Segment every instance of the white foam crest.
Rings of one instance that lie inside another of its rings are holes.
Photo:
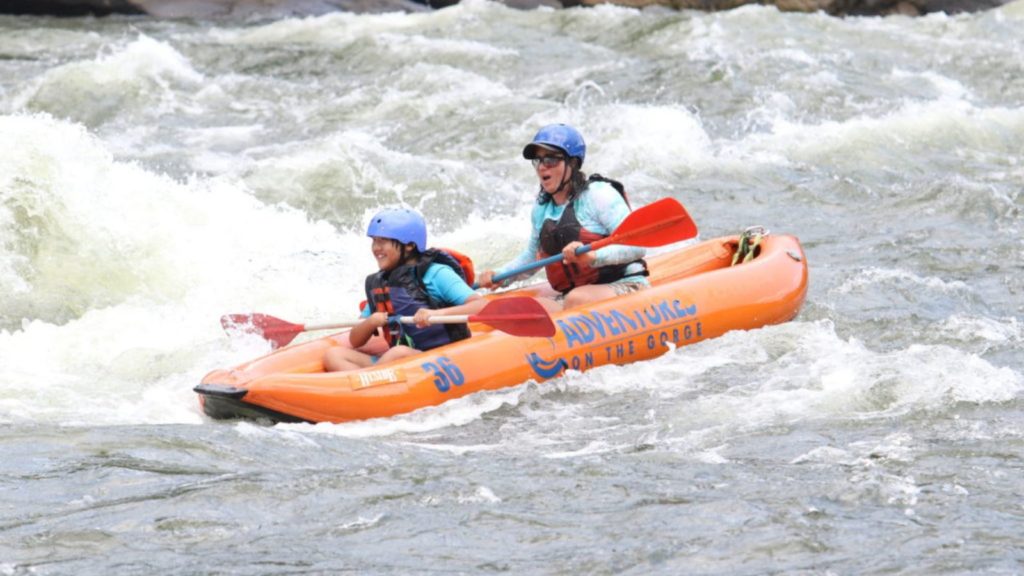
[[[241,421],[234,424],[234,430],[241,437],[258,440],[270,440],[303,449],[309,448],[316,449],[322,448],[321,444],[316,441],[315,437],[301,433],[283,426],[267,427],[246,421]]]
[[[923,81],[932,85],[936,90],[937,96],[936,100],[942,100],[954,102],[964,100],[969,100],[974,97],[971,91],[962,83],[952,78],[939,74],[935,71],[929,70],[913,72],[897,68],[891,71],[890,76],[892,80],[902,83],[908,80],[915,81]]]
[[[401,31],[418,27],[422,18],[414,14],[395,13],[374,15],[343,12],[334,12],[322,16],[303,18],[292,18],[277,20],[268,24],[243,28],[217,29],[211,32],[211,36],[219,42],[226,44],[285,44],[318,45],[334,47],[342,47],[361,39],[384,33]]]
[[[531,231],[529,215],[532,205],[524,202],[514,214],[486,217],[476,213],[469,214],[459,227],[447,232],[431,235],[430,244],[438,246],[453,248],[470,256],[478,273],[488,269],[494,269],[507,263],[517,256],[527,245],[529,235]],[[533,276],[534,283],[543,276]]]
[[[111,305],[135,294],[157,299],[175,299],[200,286],[228,290],[245,288],[269,261],[292,258],[296,252],[334,248],[347,252],[331,228],[323,223],[310,223],[303,214],[277,206],[267,207],[254,200],[242,186],[226,180],[198,181],[181,184],[134,166],[115,162],[101,144],[77,126],[39,117],[0,117],[0,141],[9,137],[19,151],[0,160],[6,179],[0,181],[0,191],[15,208],[21,222],[35,228],[16,230],[4,247],[31,261],[32,267],[14,271],[33,291],[14,293],[15,302],[5,297],[9,309],[14,303],[45,318],[79,313],[90,307]]]
[[[383,171],[380,159],[388,157],[394,162],[416,161],[413,157],[389,150],[374,136],[360,131],[349,130],[329,135],[317,142],[304,142],[300,145],[290,145],[284,149],[276,149],[271,157],[253,162],[252,171],[247,180],[252,186],[273,191],[274,199],[289,201],[299,199],[308,192],[305,180],[311,175],[322,180],[325,173],[353,198],[377,197],[376,189],[392,187],[398,184]],[[263,154],[261,148],[250,153]]]
[[[851,463],[855,460],[848,450],[831,446],[818,446],[803,454],[796,457],[791,460],[791,464],[804,464],[808,463],[832,465],[846,465]]]
[[[217,29],[210,33],[215,40],[227,44],[291,44],[320,46],[330,48],[343,48],[355,42],[372,42],[376,44],[383,38],[391,39],[398,35],[414,36],[420,30],[443,30],[465,25],[479,24],[477,15],[509,10],[503,6],[490,2],[473,2],[465,1],[447,9],[415,13],[395,12],[382,14],[335,12],[315,17],[281,19],[268,24],[236,29]],[[438,46],[455,46],[441,42]]]
[[[573,459],[581,457],[604,454],[620,450],[622,446],[616,446],[602,440],[593,440],[580,448],[575,450],[565,451],[555,451],[544,454],[543,457],[551,459]]]
[[[460,493],[457,497],[457,502],[461,504],[486,503],[497,503],[502,502],[501,498],[497,497],[491,489],[485,486],[478,486],[473,493],[469,494]]]
[[[993,343],[1019,344],[1024,342],[1024,323],[1014,317],[1004,318],[993,318],[955,315],[943,321],[937,329],[947,337],[960,342],[969,342],[980,339]]]
[[[588,162],[601,167],[609,166],[608,171],[614,173],[634,171],[649,171],[651,166],[662,167],[668,172],[679,167],[690,167],[707,162],[711,152],[711,142],[699,119],[687,109],[680,107],[617,104],[599,107],[589,112],[590,124],[584,127],[590,141],[594,142],[592,155],[588,149]]]
[[[0,421],[30,421],[69,424],[90,422],[121,423],[145,421],[199,421],[198,413],[179,393],[170,403],[163,394],[167,389],[158,390],[148,386],[161,370],[159,353],[149,355],[144,365],[118,375],[124,365],[122,355],[140,349],[140,342],[133,338],[126,343],[125,335],[138,336],[116,322],[113,330],[97,331],[112,314],[100,312],[63,327],[39,321],[27,322],[21,331],[0,333]],[[158,337],[162,334],[151,324],[144,328]],[[161,342],[144,344],[155,352]],[[123,322],[130,316],[118,316]],[[136,413],[139,407],[146,415]]]
[[[362,531],[373,527],[379,525],[381,521],[385,516],[383,512],[369,517],[365,517],[358,514],[354,520],[347,522],[342,522],[330,531],[335,534]]]
[[[907,270],[901,269],[871,267],[851,275],[840,285],[830,290],[831,294],[846,295],[862,291],[866,288],[881,285],[909,285],[948,294],[954,294],[958,295],[969,294],[973,292],[968,284],[958,280],[948,281],[934,276],[924,277]]]
[[[1010,19],[1017,19],[1024,20],[1024,0],[1014,0],[1016,1],[1009,2],[995,9],[994,10],[1003,16]]]
[[[815,125],[790,121],[781,114],[774,114],[771,134],[755,133],[738,142],[723,147],[724,155],[740,158],[784,159],[783,164],[793,161],[817,163],[825,161],[842,164],[850,163],[853,169],[870,164],[872,155],[896,151],[907,154],[925,150],[961,147],[975,149],[1019,149],[1024,143],[1020,135],[1024,133],[1024,108],[976,108],[966,101],[949,98],[945,95],[938,100],[905,102],[898,110],[880,117],[862,116],[842,121],[828,121]],[[940,90],[956,93],[956,86],[942,85]]]
[[[877,501],[887,505],[916,506],[921,489],[913,476],[894,474],[891,470],[904,468],[906,464],[911,463],[920,451],[913,436],[903,431],[888,435],[879,442],[856,442],[843,449],[830,446],[817,447],[793,459],[791,465],[821,465],[831,467],[840,466],[847,470],[847,479],[841,499],[848,502],[865,501]],[[906,513],[913,514],[913,510],[908,508]]]
[[[192,388],[206,372],[260,356],[269,351],[269,344],[258,337],[230,338],[223,333],[216,319],[225,306],[208,309],[197,299],[191,303],[156,305],[147,301],[139,301],[88,312],[80,318],[60,326],[38,320],[25,322],[19,331],[0,331],[0,421],[25,421],[76,424],[196,423],[204,421]]]
[[[162,106],[172,112],[176,105],[172,85],[199,86],[204,76],[195,70],[184,56],[167,43],[141,35],[137,39],[119,50],[90,61],[80,61],[52,68],[28,84],[15,99],[16,109],[27,108],[95,123],[115,114],[123,113],[123,109],[131,105]]]
[[[644,46],[653,52],[674,55],[693,61],[708,61],[724,67],[718,68],[729,75],[734,65],[741,64],[745,67],[763,59],[781,58],[800,63],[807,63],[816,61],[812,54],[791,46],[797,43],[791,40],[784,48],[768,48],[781,42],[774,41],[780,36],[777,31],[787,26],[788,16],[773,6],[767,6],[748,4],[731,10],[713,13],[699,14],[692,18],[681,18],[671,25],[663,27],[643,39]],[[802,14],[800,22],[816,29],[835,24],[836,19],[820,14]],[[772,31],[759,36],[757,31]]]
[[[610,103],[585,107],[564,107],[534,115],[524,123],[529,126],[540,126],[552,123],[568,123],[578,128],[586,137],[588,145],[586,165],[600,168],[603,173],[614,174],[623,179],[632,182],[655,175],[660,178],[674,180],[680,169],[690,170],[713,161],[713,153],[710,139],[698,117],[683,107]]]
[[[498,192],[512,188],[513,184],[505,181],[495,183],[485,179],[487,175],[471,160],[438,159],[388,148],[380,136],[357,130],[347,130],[302,143],[251,150],[251,154],[265,158],[253,161],[245,180],[263,199],[283,202],[362,232],[370,211],[357,224],[352,212],[363,205],[367,211],[394,204],[404,204],[420,210],[430,223],[436,222],[439,217],[436,199],[440,190],[448,194],[487,190]],[[462,220],[462,211],[456,214],[442,213],[445,225]]]
[[[28,58],[36,58],[42,50],[52,56],[67,57],[95,50],[103,44],[104,40],[103,35],[91,30],[75,30],[61,29],[54,27],[33,26],[29,28],[19,29],[8,27],[0,37],[0,52],[11,57]]]
[[[682,348],[650,361],[624,366],[607,366],[581,374],[573,372],[539,389],[543,392],[574,390],[583,393],[603,392],[610,397],[627,397],[641,391],[657,402],[644,422],[631,424],[625,432],[634,437],[639,427],[648,429],[645,442],[684,452],[701,461],[722,461],[717,449],[737,435],[807,420],[828,420],[889,418],[919,411],[940,412],[953,409],[955,403],[998,403],[1016,400],[1024,389],[1024,376],[1008,367],[997,367],[975,355],[945,346],[914,345],[902,350],[876,353],[857,341],[839,339],[830,321],[810,323],[796,322],[754,330],[730,332],[721,337]],[[562,428],[575,428],[571,435],[576,441],[595,425],[593,417],[576,426],[577,415],[561,413],[556,416],[561,428],[545,432],[549,441],[559,437]],[[621,422],[609,422],[610,428],[599,435],[605,440],[623,432]],[[610,444],[569,450],[616,450],[621,448]],[[553,418],[549,410],[539,422]]]
[[[352,274],[352,262],[362,260],[360,271],[373,268],[368,249],[354,234],[339,234],[324,222],[311,222],[299,211],[259,203],[240,185],[227,179],[197,180],[183,184],[116,161],[80,127],[42,116],[0,117],[0,143],[11,152],[0,157],[0,215],[4,227],[0,279],[7,330],[0,333],[0,420],[17,419],[111,423],[150,422],[196,422],[200,415],[191,388],[209,370],[235,364],[267,352],[268,344],[258,339],[228,339],[217,322],[223,313],[261,311],[303,321],[355,315],[365,273]],[[10,328],[20,315],[29,318],[17,329]]]
[[[461,110],[466,102],[476,103],[481,99],[503,99],[511,96],[511,90],[505,85],[478,74],[449,65],[420,62],[403,70],[401,77],[384,91],[381,96],[377,114],[385,114],[397,108],[409,108],[421,117],[429,117],[450,109]]]
[[[483,415],[501,409],[506,406],[516,406],[526,387],[522,385],[502,390],[477,393],[451,400],[438,406],[423,408],[410,413],[387,418],[381,418],[337,424],[324,423],[314,424],[279,424],[275,427],[336,435],[351,438],[383,437],[409,433],[421,434],[449,428],[463,426],[479,420]],[[481,446],[475,448],[460,445],[451,448],[461,451],[488,450],[492,447]],[[442,444],[430,444],[431,448],[442,449]]]
[[[401,56],[416,56],[420,58],[443,58],[447,60],[457,57],[466,57],[486,61],[510,60],[519,56],[519,52],[513,49],[496,47],[492,45],[474,41],[427,37],[419,34],[403,34],[385,33],[375,37],[382,49]]]
[[[687,419],[699,430],[716,426],[757,428],[806,419],[866,418],[889,417],[915,411],[945,410],[958,402],[984,403],[1009,401],[1018,397],[1024,387],[1024,378],[1011,368],[994,366],[975,355],[945,346],[913,345],[905,349],[888,352],[874,352],[855,340],[845,341],[837,338],[829,321],[812,324],[795,323],[748,332],[733,333],[698,346],[680,349],[676,356],[688,361],[712,348],[730,347],[742,342],[746,348],[780,347],[779,335],[791,342],[768,355],[771,360],[755,369],[730,370],[741,378],[724,393],[698,396],[686,409]]]
[[[726,50],[729,44],[726,40],[727,32],[718,18],[700,18],[682,19],[653,33],[643,39],[645,48],[660,53],[680,55],[688,59],[697,61],[708,60],[723,62],[731,60]]]

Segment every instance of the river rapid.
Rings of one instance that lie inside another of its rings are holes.
[[[752,6],[718,14],[615,8],[519,11],[476,0],[436,12],[231,22],[159,21],[130,17],[67,19],[0,17],[0,574],[393,574],[426,573],[605,574],[1016,574],[1024,571],[1024,239],[1024,2],[970,15],[842,19]],[[434,245],[457,247],[484,268],[502,264],[524,246],[537,180],[520,151],[541,124],[573,123],[589,141],[586,169],[625,181],[636,206],[670,195],[684,203],[707,239],[759,225],[801,238],[810,266],[810,291],[800,316],[787,324],[727,334],[640,364],[607,367],[465,398],[404,416],[338,425],[221,423],[203,416],[192,388],[206,372],[264,354],[265,341],[225,335],[217,321],[225,313],[259,311],[302,323],[354,317],[365,275],[375,268],[363,230],[373,211],[402,202],[426,213]]]

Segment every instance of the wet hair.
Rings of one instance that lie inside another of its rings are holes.
[[[389,239],[399,252],[401,264],[406,264],[411,260],[419,257],[421,254],[417,246],[413,242],[403,243],[401,241],[393,239]]]

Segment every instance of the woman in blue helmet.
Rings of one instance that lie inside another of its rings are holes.
[[[532,231],[528,245],[514,260],[496,271],[488,270],[478,276],[478,285],[485,287],[494,287],[493,276],[539,259],[561,253],[565,260],[545,267],[549,283],[564,296],[564,308],[572,308],[642,289],[648,285],[644,249],[619,245],[609,246],[577,256],[574,251],[580,246],[610,235],[629,214],[630,208],[621,184],[595,175],[589,178],[581,170],[586,152],[586,145],[580,133],[572,127],[564,124],[553,124],[541,128],[530,143],[523,149],[523,157],[532,161],[541,185],[536,204],[532,212]],[[516,280],[532,275],[534,270],[511,279]]]
[[[349,332],[350,347],[334,346],[325,351],[324,366],[326,371],[350,370],[369,366],[375,363],[393,360],[469,337],[468,327],[464,324],[431,325],[426,322],[432,314],[460,315],[477,313],[487,302],[467,284],[466,274],[458,260],[442,250],[428,250],[425,222],[420,214],[410,209],[388,209],[375,215],[368,226],[367,235],[372,238],[371,250],[380,270],[366,277],[365,287],[367,304],[362,311],[363,320]],[[378,358],[356,349],[365,345],[379,329],[390,347]],[[413,316],[417,324],[408,326],[389,326],[388,318],[395,315]]]

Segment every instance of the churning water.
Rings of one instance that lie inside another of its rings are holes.
[[[630,573],[634,574],[1019,573],[1024,570],[1024,392],[1024,159],[1024,3],[974,15],[840,19],[753,6],[714,14],[614,8],[520,11],[476,0],[432,13],[328,16],[267,22],[164,22],[135,18],[78,19],[0,18],[0,574]],[[364,276],[374,268],[362,226],[376,209],[404,202],[427,214],[434,244],[456,247],[485,267],[503,263],[523,246],[536,181],[519,151],[541,124],[574,123],[589,140],[588,169],[625,181],[635,205],[671,195],[684,203],[707,239],[758,224],[803,240],[812,274],[807,304],[794,322],[705,341],[643,364],[607,367],[466,398],[397,418],[337,425],[260,425],[208,421],[190,390],[208,370],[240,363],[268,350],[260,339],[228,339],[217,322],[224,313],[261,311],[299,322],[354,316]]]

